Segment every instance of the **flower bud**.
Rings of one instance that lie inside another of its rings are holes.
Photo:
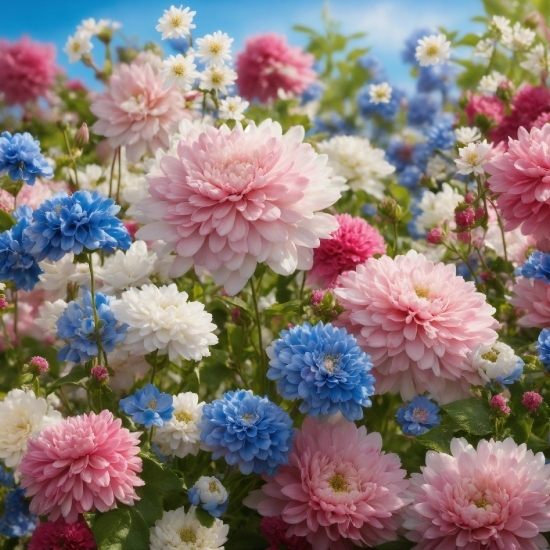
[[[381,215],[386,217],[393,221],[400,221],[403,215],[403,211],[400,205],[392,198],[381,200],[378,206],[378,211]]]
[[[523,394],[522,399],[522,404],[531,412],[535,412],[541,404],[543,400],[542,396],[536,392],[528,391]]]
[[[501,393],[492,397],[490,401],[490,405],[494,408],[508,416],[511,412],[511,409],[506,405],[507,401]]]
[[[81,126],[79,130],[77,132],[75,136],[75,142],[77,146],[81,148],[88,144],[89,140],[89,130],[87,124],[84,122]]]
[[[472,206],[467,206],[466,208],[459,206],[455,209],[455,219],[456,223],[459,228],[467,228],[474,223],[476,214]]]
[[[91,370],[91,374],[98,382],[102,382],[102,383],[107,381],[109,377],[109,374],[107,368],[101,365],[95,365]]]
[[[29,365],[29,371],[34,373],[38,375],[47,372],[49,369],[49,365],[48,361],[44,358],[40,356],[35,356],[30,359]]]
[[[430,230],[426,236],[426,241],[431,244],[436,245],[440,244],[442,242],[443,238],[443,233],[440,227],[435,227]]]
[[[5,309],[7,308],[9,304],[4,294],[0,294],[0,311]]]
[[[466,194],[464,197],[464,201],[466,204],[470,204],[475,201],[475,196],[473,192],[470,191],[466,193]]]

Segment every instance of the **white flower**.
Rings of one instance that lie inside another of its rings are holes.
[[[36,397],[33,391],[26,391],[15,389],[10,391],[0,404],[0,458],[4,459],[6,467],[16,468],[21,461],[26,450],[28,438],[34,435],[47,426],[62,420],[61,414],[49,406],[45,399]]]
[[[535,32],[523,26],[518,22],[514,24],[514,25],[511,31],[503,35],[501,41],[502,45],[513,51],[528,49],[534,41],[536,34]]]
[[[198,492],[201,503],[207,504],[214,503],[218,505],[223,503],[228,499],[228,494],[225,488],[217,478],[212,476],[201,476],[194,485],[193,488],[198,490]]]
[[[493,381],[498,377],[505,379],[523,366],[523,362],[516,356],[514,350],[509,346],[501,342],[496,342],[493,346],[480,344],[472,351],[471,359],[473,367],[477,369],[480,376],[487,382]]]
[[[156,241],[151,245],[151,249],[156,253],[157,259],[154,268],[154,272],[155,276],[160,282],[165,283],[171,282],[170,272],[176,256],[172,254],[173,248],[173,244],[168,244],[163,241]]]
[[[276,303],[276,289],[271,290],[266,296],[263,296],[259,297],[258,302],[258,310],[261,312]]]
[[[328,165],[332,167],[336,175],[345,178],[350,187],[355,190],[362,189],[375,198],[382,199],[384,195],[385,187],[381,180],[394,172],[395,168],[384,159],[384,151],[373,147],[367,138],[352,136],[336,136],[327,141],[320,142],[318,146],[319,152],[324,153],[328,156]]]
[[[159,24],[154,28],[158,31],[162,33],[161,39],[172,39],[185,36],[191,33],[189,31],[197,26],[191,23],[196,12],[194,11],[189,11],[189,7],[182,9],[181,5],[179,9],[172,5],[169,10],[164,10],[163,16],[158,21]]]
[[[83,20],[77,28],[78,31],[83,31],[88,33],[92,35],[98,35],[106,29],[110,28],[114,30],[118,30],[121,26],[121,24],[117,22],[114,22],[109,19],[100,19],[97,23],[94,18],[89,18],[84,20]]]
[[[200,430],[197,426],[202,417],[202,410],[204,403],[200,402],[197,394],[190,392],[185,392],[174,396],[173,401],[174,411],[171,419],[155,430],[154,435],[154,441],[158,446],[161,453],[167,456],[176,456],[182,458],[189,454],[196,456],[201,447]]]
[[[421,212],[420,216],[416,219],[416,228],[419,233],[426,233],[431,229],[440,225],[446,220],[454,220],[454,211],[457,205],[465,198],[447,183],[443,183],[442,190],[435,194],[429,190],[425,190],[418,206]]]
[[[57,331],[57,321],[67,306],[67,304],[63,299],[59,299],[54,302],[46,301],[39,307],[38,314],[38,318],[34,321],[36,326],[42,329],[45,337],[55,338]]]
[[[428,177],[432,177],[439,181],[446,179],[450,174],[450,165],[445,158],[440,155],[435,155],[428,160],[426,168],[426,174]]]
[[[223,65],[225,61],[232,59],[230,53],[232,43],[234,39],[229,37],[227,34],[217,30],[213,35],[209,34],[205,35],[204,38],[198,38],[196,41],[198,47],[196,51],[196,57],[200,59],[201,62],[210,65]]]
[[[120,290],[132,287],[139,287],[151,282],[149,278],[153,272],[156,260],[156,254],[148,250],[145,241],[136,240],[127,251],[117,250],[114,255],[108,256],[105,260],[102,271],[102,276],[103,284],[100,292],[107,294],[113,294]]]
[[[482,136],[478,128],[472,127],[466,127],[462,126],[454,130],[455,135],[457,142],[461,143],[466,144],[480,140]]]
[[[480,57],[484,59],[489,60],[492,56],[494,49],[494,42],[490,39],[482,39],[476,44],[474,51],[474,57]]]
[[[442,34],[437,35],[430,35],[418,40],[415,56],[421,66],[427,66],[441,63],[450,58],[450,42],[446,40],[446,35]]]
[[[217,518],[211,527],[205,527],[197,519],[194,506],[191,506],[187,514],[184,507],[177,508],[176,510],[164,512],[162,518],[156,521],[154,526],[150,530],[150,550],[222,550],[227,538],[229,527]]]
[[[216,90],[223,94],[227,94],[228,92],[227,88],[233,86],[235,81],[237,78],[237,73],[231,68],[224,66],[209,66],[201,73],[200,88],[204,90]]]
[[[500,84],[507,81],[507,77],[503,75],[496,71],[493,71],[488,75],[483,76],[479,82],[478,89],[481,93],[492,94],[496,92]]]
[[[85,31],[78,31],[75,35],[69,37],[63,50],[68,55],[70,63],[74,63],[80,60],[83,55],[90,53],[93,47],[91,40],[91,34]]]
[[[228,97],[220,101],[219,116],[220,119],[232,119],[238,121],[244,120],[244,112],[249,106],[249,101],[243,101],[241,97],[236,96],[234,97]]]
[[[112,303],[111,308],[117,319],[129,326],[126,338],[121,347],[136,355],[145,355],[158,349],[162,355],[168,353],[170,361],[177,361],[181,358],[197,361],[210,354],[208,347],[217,343],[219,338],[212,332],[217,328],[212,322],[212,315],[204,310],[204,305],[199,302],[189,302],[187,293],[179,292],[175,284],[158,288],[153,285],[144,285],[141,290],[132,288],[124,292],[119,300]]]
[[[5,283],[0,282],[0,291],[4,291],[6,287]]]
[[[522,68],[527,70],[539,78],[544,74],[549,73],[549,56],[544,45],[542,44],[538,44],[525,54],[525,60],[520,64]]]
[[[184,91],[190,91],[195,81],[200,75],[196,70],[196,66],[193,55],[186,55],[179,54],[175,56],[171,55],[162,62],[162,69],[160,73],[165,79],[164,87],[168,88],[173,85]]]
[[[503,16],[493,16],[492,18],[490,27],[501,37],[505,35],[508,35],[512,33],[511,22],[509,19]]]
[[[457,165],[458,173],[466,175],[471,174],[484,175],[483,165],[490,159],[492,149],[490,145],[488,145],[486,139],[479,143],[470,143],[465,147],[459,149],[459,154],[460,158],[454,161]]]
[[[370,103],[378,104],[381,103],[389,103],[391,99],[392,91],[392,87],[386,82],[378,84],[371,84],[369,88]]]
[[[73,263],[74,257],[73,253],[68,253],[61,260],[54,262],[50,262],[49,260],[45,260],[39,263],[39,267],[44,271],[39,276],[40,282],[37,287],[44,290],[55,293],[56,298],[65,298],[67,294],[67,285],[71,282],[71,278],[76,272],[77,266]]]

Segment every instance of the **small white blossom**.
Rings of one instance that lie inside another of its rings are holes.
[[[74,254],[70,253],[65,255],[62,259],[55,262],[50,262],[49,260],[45,260],[39,263],[39,267],[42,269],[43,273],[39,275],[40,282],[38,284],[37,288],[45,290],[50,292],[55,293],[56,298],[65,298],[67,294],[67,285],[71,282],[71,278],[76,272],[76,266],[73,262],[74,258]]]
[[[121,24],[117,22],[114,22],[109,19],[101,19],[96,22],[94,18],[89,18],[82,21],[81,24],[77,28],[78,31],[83,31],[88,33],[91,35],[97,35],[101,33],[106,29],[110,29],[117,30],[121,28]]]
[[[378,84],[371,84],[369,88],[370,103],[376,104],[383,103],[389,103],[391,99],[392,91],[392,87],[386,82]]]
[[[204,90],[216,90],[223,94],[227,94],[228,92],[227,88],[232,86],[237,78],[237,73],[232,69],[226,66],[210,66],[204,70],[201,74],[200,88]]]
[[[451,174],[450,165],[448,161],[440,155],[435,155],[428,160],[426,168],[426,176],[435,178],[438,181],[442,181],[446,179]]]
[[[494,42],[490,39],[482,39],[476,44],[474,51],[474,57],[480,57],[484,59],[489,60],[492,56],[494,49]]]
[[[238,121],[244,120],[244,111],[249,107],[249,101],[243,101],[241,97],[236,96],[234,97],[228,97],[224,99],[220,100],[219,117],[221,119],[232,119]]]
[[[44,332],[44,337],[51,338],[55,338],[57,331],[57,321],[64,311],[68,304],[63,299],[59,299],[54,302],[44,301],[42,305],[40,305],[38,312],[38,318],[35,319],[35,324]]]
[[[500,38],[506,35],[510,35],[512,33],[511,22],[509,19],[503,16],[493,16],[491,22],[490,26],[492,30],[496,31],[499,37]]]
[[[205,35],[204,38],[198,38],[196,41],[198,47],[196,51],[196,57],[199,58],[202,63],[210,65],[222,65],[231,58],[230,52],[232,43],[234,39],[229,37],[227,34],[217,30],[213,35],[209,34]]]
[[[441,225],[447,220],[452,220],[454,224],[454,211],[457,205],[465,198],[447,183],[443,183],[442,190],[437,193],[425,190],[418,205],[421,212],[420,216],[416,219],[416,228],[419,233],[426,233],[433,228]]]
[[[5,283],[1,283],[0,281],[0,291],[4,291],[6,287]]]
[[[525,54],[525,60],[520,64],[522,68],[526,69],[538,78],[549,72],[549,56],[544,44],[538,44]]]
[[[529,48],[535,39],[536,33],[528,28],[524,27],[523,28],[519,22],[514,24],[512,31],[503,35],[501,41],[502,45],[513,51],[524,50]]]
[[[225,488],[217,478],[212,476],[201,476],[194,484],[193,488],[198,490],[198,492],[201,503],[206,504],[214,503],[218,505],[222,504],[227,501],[228,495],[227,491]]]
[[[501,342],[496,342],[493,346],[480,344],[472,352],[471,359],[473,367],[477,369],[480,376],[487,382],[495,381],[495,379],[505,379],[512,375],[514,377],[522,372],[523,362],[518,357],[510,346]]]
[[[454,131],[457,142],[465,144],[478,141],[482,138],[481,134],[478,128],[472,127],[463,127],[456,128]]]
[[[460,158],[455,160],[458,169],[458,173],[465,175],[471,174],[482,175],[484,174],[483,166],[489,159],[492,149],[490,145],[488,145],[486,139],[482,142],[478,143],[470,143],[465,147],[459,149],[459,154]]]
[[[80,60],[83,55],[90,53],[93,47],[91,40],[91,34],[85,31],[78,31],[74,36],[70,36],[67,41],[63,50],[68,55],[70,63],[74,63]]]
[[[162,33],[161,39],[172,39],[180,37],[184,37],[191,33],[189,31],[197,26],[192,24],[193,18],[196,14],[195,10],[191,12],[189,7],[182,9],[181,5],[179,9],[172,5],[169,10],[164,10],[163,16],[158,20],[158,24],[155,28],[157,31]]]
[[[507,77],[503,75],[496,71],[493,71],[488,75],[483,76],[480,81],[478,86],[478,90],[482,93],[489,94],[494,94],[497,90],[500,84],[507,81]]]
[[[190,91],[195,81],[199,76],[199,72],[195,70],[196,66],[193,55],[185,55],[179,54],[175,56],[171,55],[162,62],[162,69],[160,73],[165,79],[164,88],[168,88],[173,85],[184,91]]]
[[[450,41],[446,41],[446,35],[442,34],[437,35],[430,35],[418,40],[415,56],[421,66],[427,66],[442,63],[450,58]]]

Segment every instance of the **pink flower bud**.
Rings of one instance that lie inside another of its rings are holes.
[[[436,245],[441,243],[443,239],[443,233],[440,227],[435,227],[430,230],[426,236],[426,241],[431,244]]]
[[[130,220],[126,220],[122,222],[124,225],[131,237],[133,239],[138,229],[138,224],[136,221]]]
[[[483,271],[480,275],[481,280],[484,281],[490,280],[493,278],[493,274],[491,272]]]
[[[3,310],[7,308],[9,304],[4,295],[0,295],[0,310]]]
[[[238,324],[241,319],[241,312],[239,308],[233,308],[231,311],[231,315],[232,319],[235,324]]]
[[[321,290],[315,290],[312,292],[311,299],[311,303],[313,307],[318,307],[322,301],[324,296],[325,292]]]
[[[543,400],[542,396],[536,392],[528,391],[523,394],[522,399],[522,404],[531,412],[535,412],[542,402]]]
[[[473,224],[475,220],[475,213],[474,209],[469,205],[466,209],[462,210],[455,211],[455,219],[457,226],[461,227],[466,228]]]
[[[475,199],[475,194],[470,191],[471,192],[467,192],[464,198],[464,202],[467,204],[471,204]]]
[[[89,141],[89,131],[88,127],[86,123],[83,123],[80,128],[77,132],[75,136],[75,142],[78,147],[82,147],[86,145]]]
[[[500,395],[493,396],[490,401],[490,405],[494,408],[499,410],[505,414],[508,415],[511,413],[511,409],[506,405],[507,401],[503,396],[502,394],[498,394]]]
[[[49,369],[49,365],[48,361],[44,358],[40,356],[35,356],[30,359],[29,364],[31,366],[33,366],[37,368],[40,374],[43,373],[47,372]]]
[[[475,213],[475,219],[476,221],[484,217],[485,215],[485,211],[483,207],[478,207]]]
[[[457,239],[462,242],[466,244],[469,244],[471,241],[471,235],[468,231],[464,232],[457,233]]]
[[[109,377],[109,374],[107,368],[101,365],[97,365],[92,368],[91,371],[92,376],[94,377],[100,382],[106,381]]]
[[[287,323],[286,328],[286,330],[290,330],[295,326],[291,323]]]

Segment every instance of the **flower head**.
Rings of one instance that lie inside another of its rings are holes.
[[[531,412],[535,412],[542,403],[543,402],[543,398],[540,394],[536,392],[528,391],[523,394],[522,399],[522,404]]]
[[[544,44],[536,44],[525,56],[524,61],[520,63],[521,67],[534,74],[537,78],[541,78],[544,74],[548,74],[550,65],[550,58]]]
[[[91,370],[91,375],[99,382],[105,382],[109,377],[109,373],[106,367],[105,367],[101,365],[95,365]]]
[[[29,505],[25,498],[25,491],[20,487],[16,487],[3,495],[3,515],[0,519],[0,535],[10,538],[16,538],[26,536],[35,529],[37,518],[29,510]]]
[[[501,41],[502,45],[513,51],[523,50],[527,50],[531,45],[535,39],[536,33],[532,30],[522,26],[520,22],[516,22],[510,30],[502,34]]]
[[[510,346],[501,342],[497,342],[491,346],[488,344],[478,344],[472,351],[471,358],[472,366],[477,369],[480,377],[489,384],[498,383],[502,385],[509,385],[520,379],[523,373],[524,363],[522,359],[518,357]]]
[[[508,416],[511,412],[511,408],[507,406],[508,400],[503,394],[499,394],[493,396],[490,400],[490,406]]]
[[[202,38],[197,38],[196,42],[197,46],[196,55],[202,62],[208,65],[222,65],[227,61],[231,59],[230,50],[234,39],[230,38],[227,34],[217,30],[213,35],[209,34],[206,35]]]
[[[540,361],[546,365],[548,371],[550,368],[550,329],[543,329],[539,335],[537,343],[536,348],[539,354]]]
[[[178,8],[172,5],[169,10],[164,10],[163,16],[158,20],[158,24],[155,28],[157,31],[162,33],[161,39],[175,39],[179,37],[184,37],[191,33],[189,31],[197,26],[192,24],[193,18],[196,14],[195,10],[191,12],[189,6],[184,9],[182,5]]]
[[[540,279],[536,279],[518,278],[512,289],[515,295],[510,300],[510,304],[523,310],[523,314],[518,321],[518,325],[526,327],[537,327],[544,328],[550,326],[550,284]]]
[[[198,71],[195,70],[196,66],[193,55],[187,55],[177,54],[176,56],[171,55],[162,62],[162,69],[160,73],[165,79],[164,89],[168,88],[173,85],[185,92],[190,91],[196,79],[200,76]]]
[[[69,63],[74,63],[80,60],[83,55],[89,54],[93,48],[93,44],[91,40],[92,34],[85,30],[81,30],[76,32],[74,36],[69,36],[63,50],[69,56]]]
[[[424,191],[418,207],[420,214],[415,221],[417,231],[420,233],[425,233],[434,228],[440,226],[446,221],[450,221],[454,220],[455,208],[465,199],[461,194],[447,183],[443,183],[441,191],[434,193],[428,190]]]
[[[418,40],[418,45],[416,48],[415,56],[421,66],[435,65],[436,64],[441,63],[450,58],[450,47],[451,43],[446,39],[446,35],[442,34],[426,36]]]
[[[281,518],[273,516],[267,516],[262,519],[260,527],[261,527],[261,536],[266,539],[270,545],[266,550],[279,550],[281,546],[289,550],[312,550],[312,547],[305,537],[298,536],[294,535],[289,537],[286,534],[288,526]]]
[[[538,251],[534,251],[530,256],[525,264],[518,270],[520,275],[528,279],[535,279],[543,281],[550,284],[550,254],[545,253]]]
[[[487,140],[483,140],[483,142],[477,143],[470,143],[465,147],[459,149],[459,159],[455,160],[458,169],[458,173],[467,175],[469,174],[480,175],[484,175],[484,165],[489,159],[491,155],[491,146],[487,144]]]
[[[437,31],[433,28],[415,28],[412,32],[404,41],[404,48],[401,52],[401,58],[404,63],[414,65],[416,64],[416,49],[418,45],[418,41],[423,38],[432,35]]]
[[[148,430],[153,426],[161,427],[172,418],[174,409],[172,396],[166,393],[162,393],[153,385],[149,383],[142,389],[137,390],[136,393],[120,401],[120,407],[126,414],[131,415],[133,421],[137,424],[143,424]]]
[[[224,65],[211,65],[204,70],[201,74],[200,88],[206,90],[215,90],[222,94],[228,94],[228,87],[232,87],[237,77],[237,73],[232,69]]]
[[[255,396],[251,391],[240,390],[226,392],[222,398],[204,406],[202,419],[198,426],[201,431],[201,439],[213,455],[214,460],[223,457],[229,465],[237,464],[243,474],[268,472],[272,476],[280,465],[288,463],[288,457],[294,432],[291,419],[287,413],[266,398]]]
[[[399,408],[397,412],[397,419],[404,434],[414,436],[421,435],[441,423],[441,418],[439,414],[439,407],[427,398],[422,396],[416,396],[404,406]]]
[[[201,476],[194,485],[188,492],[188,496],[191,503],[195,506],[200,507],[214,517],[220,517],[227,509],[229,497],[225,488],[216,477]]]
[[[474,127],[468,127],[463,126],[455,129],[454,131],[457,142],[462,143],[466,145],[481,140],[481,134],[478,128]]]
[[[372,103],[378,104],[379,103],[389,103],[391,99],[392,88],[387,82],[383,82],[379,84],[371,84],[369,88],[370,99]]]
[[[81,518],[73,523],[67,523],[62,519],[54,521],[41,522],[34,531],[28,546],[28,550],[97,550],[97,548],[94,537],[87,523],[84,519]]]
[[[486,94],[492,94],[496,93],[500,84],[508,82],[507,77],[496,71],[492,71],[489,75],[486,75],[481,78],[478,88],[479,92]]]
[[[238,96],[234,97],[228,97],[220,101],[219,118],[224,120],[231,119],[236,121],[240,121],[244,119],[244,112],[249,106],[249,101],[244,101]]]

